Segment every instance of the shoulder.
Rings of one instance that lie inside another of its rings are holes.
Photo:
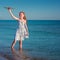
[[[28,21],[24,20],[24,24],[25,23]]]

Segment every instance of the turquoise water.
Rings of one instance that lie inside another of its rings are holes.
[[[25,39],[23,42],[23,49],[26,49],[28,52],[30,56],[37,57],[47,58],[49,60],[60,60],[60,21],[58,20],[30,20],[26,21],[28,22],[29,35],[29,39]],[[18,27],[18,21],[14,20],[0,20],[0,48],[5,47],[10,47],[12,43],[12,42],[14,39],[17,27]],[[19,46],[18,41],[15,47],[16,48],[20,47]]]

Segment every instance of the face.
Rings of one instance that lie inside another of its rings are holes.
[[[22,13],[20,13],[20,17],[24,17],[24,14]]]

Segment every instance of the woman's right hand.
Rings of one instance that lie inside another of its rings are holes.
[[[9,10],[13,9],[10,7],[9,7],[3,7]]]
[[[9,12],[10,11],[13,9],[9,7],[7,8]]]
[[[9,7],[6,9],[11,10],[11,8]]]

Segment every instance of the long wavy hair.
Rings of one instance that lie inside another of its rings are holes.
[[[23,19],[26,20],[26,17],[25,12],[21,11],[20,13],[19,11],[19,17],[22,12],[24,15]]]

